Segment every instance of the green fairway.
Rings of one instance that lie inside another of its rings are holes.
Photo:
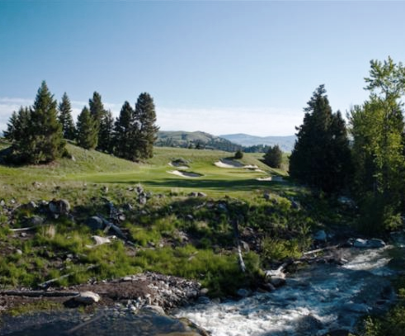
[[[235,168],[221,168],[216,166],[215,162],[232,157],[233,153],[221,151],[155,147],[154,157],[147,162],[141,163],[136,163],[92,150],[87,150],[68,144],[68,150],[72,158],[64,158],[55,163],[47,165],[12,167],[5,165],[0,165],[0,173],[3,189],[11,188],[21,191],[26,190],[34,181],[45,184],[62,184],[72,186],[78,186],[84,183],[131,185],[140,183],[146,188],[156,192],[173,192],[180,193],[194,191],[201,191],[220,196],[226,194],[240,197],[243,193],[260,190],[278,190],[289,186],[289,182],[258,181],[257,178],[267,178],[273,175],[287,175],[283,170],[274,170],[264,164],[259,159],[263,156],[258,154],[245,154],[243,159],[237,161],[242,165],[257,166],[257,169]],[[179,169],[170,165],[171,161],[182,159],[188,163],[189,169]],[[199,177],[185,177],[172,174],[176,170],[181,170],[202,175]],[[3,142],[0,149],[6,148],[8,144]]]
[[[219,193],[244,192],[258,189],[269,188],[271,184],[276,188],[280,188],[282,183],[263,181],[259,181],[256,179],[268,177],[273,171],[252,155],[247,155],[240,161],[244,165],[255,165],[262,171],[255,171],[254,169],[236,168],[218,168],[214,163],[231,155],[227,152],[206,150],[195,150],[176,148],[155,148],[155,157],[146,164],[140,164],[129,171],[124,169],[123,171],[109,171],[96,173],[70,174],[65,177],[70,180],[83,181],[98,183],[120,183],[133,184],[139,183],[143,184],[146,188],[159,191],[170,191],[175,190],[179,192],[191,190],[198,190]],[[199,177],[184,177],[175,175],[170,173],[177,169],[168,163],[180,158],[188,162],[190,168],[184,171],[196,173],[202,175]]]

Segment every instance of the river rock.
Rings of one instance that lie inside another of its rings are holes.
[[[249,296],[250,292],[247,290],[243,288],[239,289],[238,289],[236,293],[239,297],[245,298],[245,297]]]
[[[84,291],[86,292],[81,292],[78,296],[74,297],[74,301],[88,305],[90,305],[99,302],[101,298],[100,297],[98,294],[90,291]]]
[[[270,282],[273,286],[277,288],[280,287],[284,286],[286,283],[286,281],[284,277],[276,276],[278,277],[272,277],[270,278]]]
[[[325,231],[324,230],[320,230],[318,231],[313,235],[313,239],[317,241],[326,241],[327,237],[327,235]]]
[[[155,305],[146,305],[141,309],[143,309],[147,310],[152,311],[160,315],[166,315],[166,314],[163,308],[159,306]]]
[[[386,244],[383,240],[379,239],[373,238],[367,241],[367,246],[370,248],[381,248],[386,246]]]
[[[355,240],[353,244],[354,247],[361,248],[365,248],[369,247],[367,245],[367,240],[359,238],[355,239]]]

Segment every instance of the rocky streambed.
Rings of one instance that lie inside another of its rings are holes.
[[[202,335],[223,336],[243,336],[320,335],[333,334],[346,335],[350,332],[356,332],[356,325],[362,316],[373,313],[382,313],[391,305],[395,298],[390,281],[395,272],[388,267],[392,250],[404,248],[390,246],[371,248],[367,245],[360,247],[354,246],[341,248],[334,252],[334,260],[340,259],[340,263],[328,262],[328,257],[321,259],[286,277],[286,286],[270,292],[257,292],[238,300],[221,299],[211,300],[205,296],[198,283],[179,278],[152,273],[129,276],[115,281],[95,283],[68,288],[65,291],[78,292],[92,291],[100,295],[100,300],[87,308],[81,313],[74,309],[36,313],[17,317],[3,316],[0,335],[26,336],[49,335],[85,335],[89,336],[112,335]],[[68,306],[76,306],[76,296],[52,298]],[[3,304],[17,297],[3,294],[0,299]]]

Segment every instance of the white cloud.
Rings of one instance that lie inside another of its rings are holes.
[[[244,133],[261,136],[272,135],[291,135],[295,133],[295,126],[302,124],[303,112],[289,109],[265,108],[175,108],[156,107],[157,118],[157,122],[161,130],[175,130],[194,131],[198,130],[217,135],[237,133]],[[8,121],[13,111],[17,111],[22,106],[27,106],[32,105],[33,100],[18,98],[0,98],[0,131],[5,130]],[[88,102],[71,100],[73,120],[77,121],[77,117],[84,106],[88,106]],[[121,104],[108,103],[104,103],[105,108],[111,110],[114,117],[117,117],[121,108]]]

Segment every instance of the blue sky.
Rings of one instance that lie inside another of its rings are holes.
[[[367,97],[363,79],[368,73],[370,59],[386,60],[389,55],[397,62],[404,61],[405,2],[395,1],[127,1],[46,0],[0,0],[0,129],[4,129],[11,112],[20,106],[31,104],[41,81],[45,80],[57,100],[66,91],[72,101],[75,116],[96,90],[100,93],[106,106],[117,116],[124,100],[134,103],[141,92],[149,92],[155,99],[158,123],[162,130],[201,130],[215,134],[244,133],[259,135],[291,135],[302,121],[304,108],[318,84],[325,84],[332,108],[347,111],[351,105],[362,103]]]

